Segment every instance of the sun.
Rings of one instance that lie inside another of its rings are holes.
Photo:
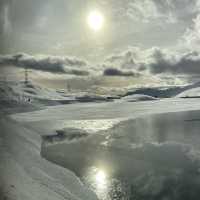
[[[103,13],[101,13],[98,11],[91,11],[93,12],[89,13],[87,20],[87,22],[89,26],[92,30],[96,32],[102,29],[104,22],[104,18],[102,14]]]

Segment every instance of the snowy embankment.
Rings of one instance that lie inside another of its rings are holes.
[[[62,200],[66,199],[73,200],[93,200],[98,198],[90,191],[87,190],[73,173],[68,170],[53,164],[42,158],[40,154],[41,148],[41,137],[37,133],[22,126],[10,119],[0,118],[0,128],[1,126],[0,136],[0,199],[7,200],[42,200],[46,199],[51,200]]]
[[[197,99],[170,99],[144,102],[121,102],[97,104],[88,104],[65,106],[50,107],[45,110],[22,114],[12,115],[12,118],[44,134],[53,133],[61,133],[61,135],[54,136],[43,145],[42,155],[49,160],[81,174],[83,169],[92,166],[102,169],[108,174],[120,176],[124,179],[128,179],[133,190],[131,195],[139,200],[170,199],[178,200],[187,199],[198,200],[200,195],[199,189],[200,181],[200,138],[199,134],[200,124],[200,101]],[[57,136],[62,138],[63,140],[57,140]]]

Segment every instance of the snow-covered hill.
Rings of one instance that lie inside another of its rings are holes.
[[[200,87],[200,82],[196,82],[196,83],[184,86],[180,86],[166,87],[162,87],[146,88],[142,88],[132,89],[127,92],[124,96],[135,95],[146,95],[151,96],[157,98],[169,98],[179,96],[180,93],[181,94],[186,94],[185,92],[189,91],[192,90],[192,92],[194,96],[196,96],[195,92],[198,92],[198,88]],[[192,89],[194,89],[197,88],[197,90],[193,90]],[[183,95],[180,95],[181,96]]]
[[[0,82],[0,100],[5,107],[8,106],[16,105],[16,104],[20,105],[31,104],[36,106],[41,105],[48,105],[46,106],[64,104],[83,102],[103,102],[110,101],[118,97],[107,96],[103,95],[99,95],[87,92],[83,92],[69,93],[68,91],[52,89],[46,88],[31,82],[25,84],[24,82],[2,82],[4,81]]]

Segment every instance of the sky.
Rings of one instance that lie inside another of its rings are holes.
[[[0,0],[0,54],[15,54],[21,52],[31,55],[38,55],[36,54],[59,56],[72,56],[86,61],[92,63],[101,63],[104,68],[109,68],[116,67],[121,70],[129,70],[139,72],[147,71],[153,74],[158,74],[165,73],[195,75],[200,74],[200,56],[199,52],[200,36],[200,0],[98,0],[47,0],[43,1],[39,0]],[[104,23],[102,29],[96,32],[88,26],[87,19],[89,13],[96,10],[101,13],[104,19]]]

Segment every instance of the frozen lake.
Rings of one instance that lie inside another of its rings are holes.
[[[199,199],[200,194],[199,190],[200,182],[200,120],[200,101],[197,99],[169,99],[160,101],[128,103],[124,102],[93,104],[79,104],[75,105],[50,107],[45,110],[28,113],[13,115],[12,117],[26,126],[35,130],[42,135],[49,135],[54,138],[49,141],[44,141],[42,147],[42,156],[52,162],[69,169],[79,176],[84,183],[96,193],[100,200],[117,200],[121,199],[142,200],[146,199],[151,200],[159,199],[182,200],[190,199],[195,200]],[[62,133],[61,138],[55,133]]]
[[[76,141],[69,141],[62,144],[44,146],[42,155],[49,160],[67,168],[73,171],[91,188],[96,192],[100,199],[142,199],[141,195],[144,193],[140,191],[143,187],[147,187],[145,193],[149,196],[153,189],[156,194],[152,194],[152,200],[158,195],[173,195],[175,189],[179,196],[175,199],[182,199],[189,194],[184,194],[184,187],[194,184],[193,193],[196,192],[197,198],[199,195],[198,189],[199,185],[196,183],[200,180],[199,167],[199,161],[200,137],[199,133],[200,123],[200,113],[196,111],[178,113],[162,114],[132,120],[124,121],[107,130],[100,131],[97,133],[82,139],[76,139]],[[70,133],[71,129],[65,129],[66,133]],[[77,128],[76,134],[80,131]],[[172,184],[167,188],[167,184]]]

